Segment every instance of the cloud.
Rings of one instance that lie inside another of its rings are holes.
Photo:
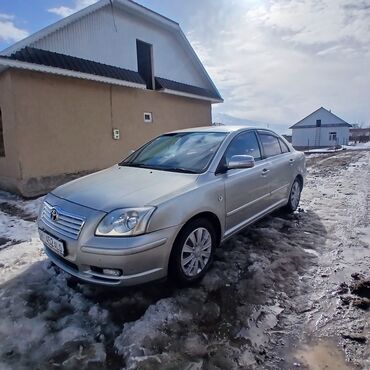
[[[6,14],[1,14],[0,12],[0,41],[11,42],[15,42],[28,36],[29,33],[25,30],[17,27],[14,23],[14,16]]]
[[[188,36],[191,42],[225,99],[225,103],[213,107],[216,118],[226,114],[235,118],[277,124],[291,125],[320,106],[330,108],[338,115],[351,122],[360,121],[370,122],[370,89],[370,75],[369,71],[370,59],[370,1],[346,0],[276,0],[245,1],[221,0],[213,5],[209,2],[206,9],[198,9],[194,15]]]
[[[362,7],[360,2],[351,0],[319,0],[313,1],[274,1],[269,6],[265,5],[261,5],[249,11],[247,15],[248,20],[253,22],[258,25],[272,29],[282,34],[287,32],[283,39],[287,41],[308,45],[342,42],[356,42],[365,43],[370,41],[370,26],[369,22],[370,10],[364,3]]]
[[[73,7],[61,6],[48,9],[48,12],[53,13],[61,17],[66,17],[90,5],[98,1],[96,0],[75,0],[74,6]]]

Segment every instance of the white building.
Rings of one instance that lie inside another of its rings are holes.
[[[352,126],[325,108],[321,107],[289,128],[292,129],[292,145],[297,149],[328,147],[339,145],[344,145],[348,144],[349,138],[349,128]]]

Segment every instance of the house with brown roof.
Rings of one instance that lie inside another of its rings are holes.
[[[223,101],[218,91],[181,29],[179,24],[129,0],[102,0],[53,24],[17,43],[0,53],[0,187],[29,196],[41,194],[72,178],[107,167],[121,160],[133,149],[137,148],[148,140],[166,131],[197,126],[212,125],[211,105]]]

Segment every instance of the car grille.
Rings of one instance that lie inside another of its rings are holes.
[[[41,216],[42,222],[50,228],[63,235],[73,239],[77,240],[85,222],[85,218],[65,211],[58,207],[53,207],[48,203],[44,201]],[[53,218],[52,213],[54,214],[56,211],[56,217]]]

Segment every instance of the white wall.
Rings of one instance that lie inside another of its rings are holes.
[[[348,144],[349,134],[349,127],[320,127],[320,142],[318,146],[325,147],[334,146],[336,142],[329,140],[329,132],[336,132],[337,134],[337,144],[341,145]],[[292,129],[292,145],[298,147],[305,147],[309,146],[311,147],[315,146],[316,127],[314,128],[302,128]]]
[[[137,71],[136,38],[154,45],[153,46],[154,72],[156,76],[209,89],[212,88],[208,80],[174,35],[175,31],[171,31],[135,15],[129,14],[120,9],[115,9],[115,20],[117,28],[116,33],[110,7],[104,7],[30,45],[34,47],[57,52],[103,63]]]

